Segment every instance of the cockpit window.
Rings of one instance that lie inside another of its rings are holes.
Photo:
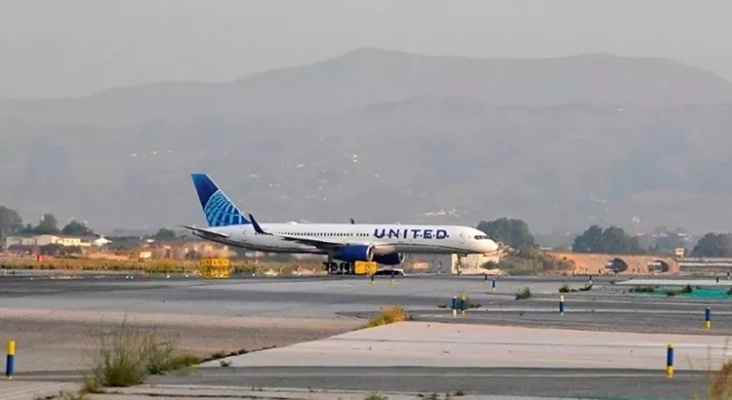
[[[476,235],[474,238],[477,240],[489,240],[489,237],[486,235]]]

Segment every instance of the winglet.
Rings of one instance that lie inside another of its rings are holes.
[[[251,222],[254,227],[256,233],[261,234],[269,234],[263,230],[252,214],[248,214]]]
[[[352,218],[350,218],[350,220],[351,224],[355,224],[355,220]]]

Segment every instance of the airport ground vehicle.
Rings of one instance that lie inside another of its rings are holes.
[[[323,263],[329,275],[364,275],[387,276],[404,276],[405,274],[404,270],[400,268],[395,268],[391,267],[380,269],[377,262],[369,262],[357,261],[354,263],[329,263],[325,262]]]
[[[378,264],[374,262],[357,261],[352,263],[344,262],[340,263],[332,262],[331,263],[325,262],[323,263],[329,275],[374,275],[378,270]]]

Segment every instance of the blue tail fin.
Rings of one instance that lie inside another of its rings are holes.
[[[205,216],[210,227],[218,227],[236,225],[250,224],[250,221],[243,216],[244,215],[217,186],[206,173],[192,173],[191,177],[196,190]]]

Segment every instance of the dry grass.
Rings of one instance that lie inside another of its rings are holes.
[[[723,364],[721,368],[713,374],[709,389],[708,400],[727,400],[732,399],[732,361],[728,361]]]
[[[707,395],[702,397],[697,394],[692,395],[694,399],[723,400],[732,400],[732,360],[728,360],[722,359],[722,365],[717,369],[713,370],[709,367],[715,363],[711,353],[713,349],[709,348],[707,357],[708,366],[704,368],[705,375],[707,375]],[[725,341],[723,354],[728,354],[729,345],[729,341]],[[695,370],[692,364],[690,369]],[[688,361],[691,365],[691,360]]]
[[[57,396],[53,397],[53,399],[64,400],[91,400],[86,393],[77,393],[61,392]]]
[[[394,323],[398,322],[411,320],[411,317],[403,307],[397,306],[391,306],[386,308],[382,308],[378,314],[371,318],[369,320],[361,329],[370,328]]]
[[[198,260],[150,260],[146,261],[134,260],[109,260],[77,257],[63,258],[57,258],[49,257],[45,260],[40,262],[27,258],[3,258],[1,263],[9,269],[29,270],[68,271],[98,271],[121,272],[161,273],[193,273],[199,270]],[[281,271],[285,274],[289,274],[297,270],[299,266],[316,271],[322,269],[320,265],[291,263],[263,262],[256,263],[245,260],[231,260],[231,274],[245,274],[262,273],[270,270]]]
[[[101,387],[126,387],[142,383],[147,376],[167,373],[200,363],[201,359],[178,349],[176,337],[165,336],[153,330],[137,328],[128,326],[124,320],[121,325],[108,334],[101,335],[91,357],[91,374],[84,379],[84,388],[86,392],[98,392]]]

